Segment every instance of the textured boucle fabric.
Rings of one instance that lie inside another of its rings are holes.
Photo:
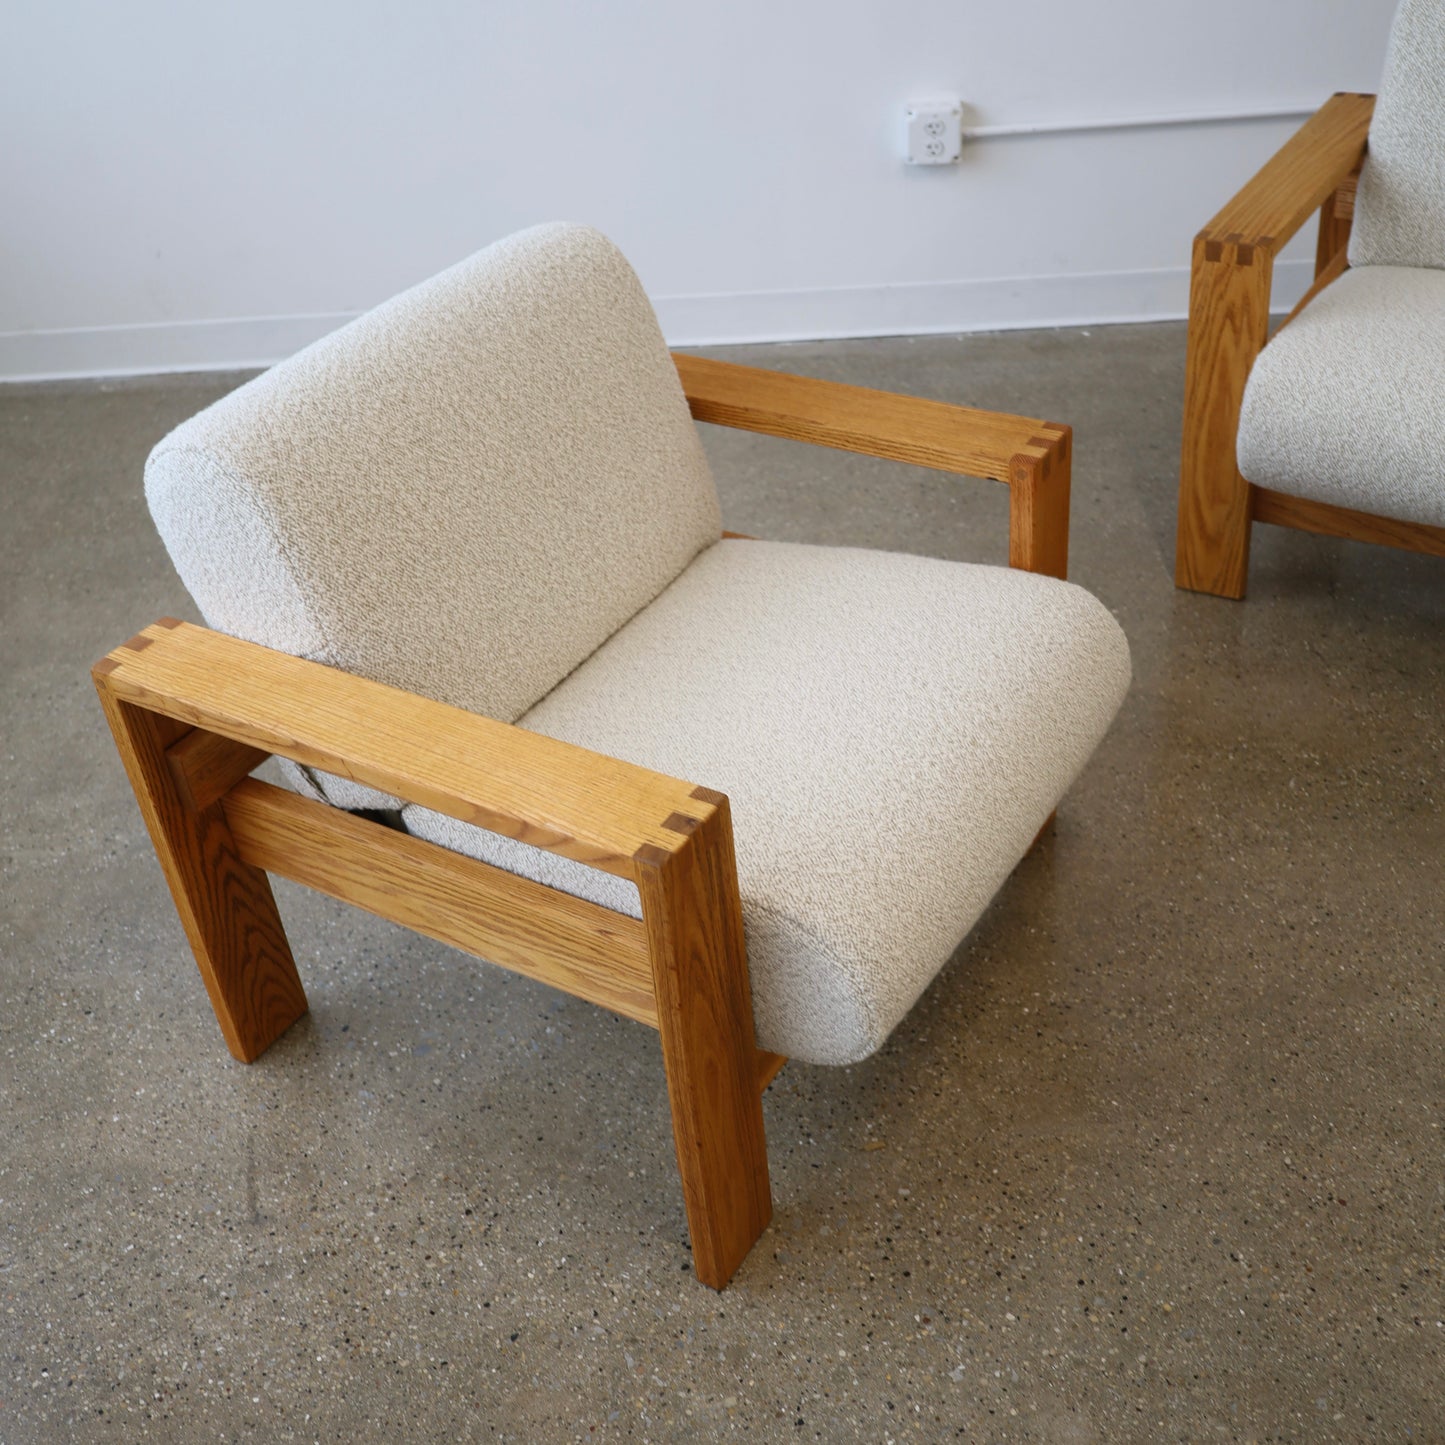
[[[1366,159],[1360,176],[1348,253],[1352,266],[1377,265],[1445,267],[1445,5],[1439,0],[1401,0],[1393,22],[1385,69],[1371,124]]]
[[[146,467],[147,502],[178,571],[211,627],[506,721],[515,720],[666,586],[721,529],[716,495],[689,411],[650,305],[628,263],[604,237],[586,227],[550,224],[508,238],[385,304],[242,387],[178,428],[157,446]],[[320,775],[327,797],[345,806],[384,806],[380,793]]]
[[[1095,748],[1123,699],[1130,673],[1127,644],[1108,610],[1081,588],[1028,573],[901,555],[776,543],[723,541],[702,554],[663,594],[520,720],[523,726],[723,791],[731,801],[759,1046],[812,1062],[842,1064],[862,1059],[880,1045],[956,949]],[[413,833],[638,916],[634,885],[414,806],[403,815]]]
[[[1255,362],[1244,395],[1237,445],[1239,469],[1250,482],[1287,493],[1405,521],[1445,526],[1445,464],[1438,440],[1445,431],[1445,272],[1421,268],[1373,266],[1347,271],[1269,342]]]

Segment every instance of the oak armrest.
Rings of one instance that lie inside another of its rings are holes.
[[[1207,259],[1218,260],[1226,245],[1237,249],[1239,264],[1251,264],[1255,247],[1272,259],[1303,224],[1349,176],[1363,158],[1375,101],[1371,94],[1339,93],[1331,96],[1198,234],[1195,245],[1207,247]]]
[[[674,353],[674,361],[694,419],[952,472],[1009,482],[1015,457],[1041,458],[1068,438],[1069,427],[1044,421],[704,358]]]
[[[1071,428],[1066,425],[675,353],[674,362],[694,419],[1008,484],[1011,490],[1010,565],[1062,577],[1066,575]]]
[[[203,730],[194,758],[186,760],[186,736],[170,748],[172,769],[225,771],[206,735],[218,734],[241,745],[230,765],[241,777],[264,755],[276,754],[345,777],[624,878],[635,878],[634,856],[644,847],[675,854],[695,826],[724,802],[722,795],[629,763],[306,660],[167,618],[114,650],[92,669],[97,686],[117,699]]]

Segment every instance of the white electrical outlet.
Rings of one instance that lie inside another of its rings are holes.
[[[912,165],[943,165],[955,163],[960,159],[962,144],[962,106],[960,101],[951,99],[909,102],[904,111],[905,131],[905,160]]]

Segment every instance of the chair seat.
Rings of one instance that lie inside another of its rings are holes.
[[[1237,448],[1239,470],[1251,483],[1293,495],[1405,521],[1445,527],[1445,459],[1439,444],[1445,432],[1445,270],[1372,265],[1345,272],[1266,345],[1251,371],[1243,401]]]
[[[519,720],[522,726],[724,792],[731,802],[759,1047],[814,1062],[844,1064],[864,1058],[881,1044],[955,950],[1093,752],[1122,701],[1130,675],[1127,644],[1108,610],[1079,587],[1021,571],[858,550],[727,539],[705,550],[663,593]],[[414,834],[637,917],[640,903],[633,884],[413,805],[402,816]]]

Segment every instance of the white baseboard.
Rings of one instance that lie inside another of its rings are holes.
[[[899,285],[657,298],[654,303],[666,337],[673,346],[695,346],[900,335],[948,334],[1170,320],[1187,317],[1189,285],[1188,267],[1146,271],[1004,278]],[[1275,264],[1275,306],[1284,312],[1292,307],[1312,281],[1313,267],[1309,261],[1289,259]]]
[[[351,320],[352,314],[336,313],[308,316],[244,318],[174,323],[155,323],[43,331],[0,333],[0,380],[19,381],[203,371],[230,371],[268,366]]]
[[[665,334],[673,346],[694,346],[916,334],[946,334],[1179,319],[1187,315],[1188,268],[1145,271],[1005,278],[914,284],[663,297],[653,299]],[[242,369],[270,365],[351,319],[350,314],[329,314],[0,333],[0,381],[11,381]],[[1312,265],[1306,260],[1288,259],[1276,265],[1275,301],[1280,310],[1291,307],[1311,281]]]

